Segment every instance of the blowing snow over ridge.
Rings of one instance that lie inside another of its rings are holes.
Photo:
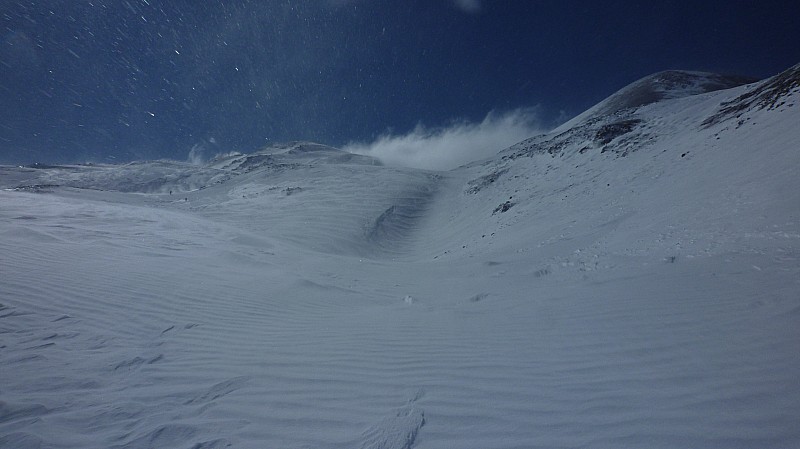
[[[389,133],[381,136],[371,143],[349,143],[342,148],[346,151],[373,156],[387,164],[432,170],[448,170],[473,161],[493,156],[500,150],[531,136],[545,131],[536,108],[525,108],[503,113],[491,112],[479,123],[456,121],[449,126],[432,128],[420,124],[407,134],[399,135]]]

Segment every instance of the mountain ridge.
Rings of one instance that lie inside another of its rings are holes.
[[[736,75],[725,75],[707,72],[679,70],[665,70],[646,76],[627,85],[592,107],[556,128],[555,132],[561,132],[593,118],[616,113],[622,110],[643,106],[663,100],[679,98],[722,90],[756,82],[758,79]]]
[[[539,196],[587,188],[586,171],[595,172],[593,183],[605,176],[617,177],[624,169],[599,168],[608,161],[625,159],[638,154],[634,165],[662,159],[668,150],[658,150],[686,133],[699,136],[710,145],[722,134],[731,132],[726,111],[736,104],[736,130],[763,106],[763,95],[770,95],[771,112],[782,114],[792,112],[790,96],[796,94],[798,65],[770,79],[726,90],[719,86],[739,83],[741,78],[716,76],[700,72],[665,71],[635,81],[575,119],[576,124],[567,129],[534,136],[499,152],[497,156],[446,172],[432,172],[384,166],[374,157],[353,154],[326,145],[301,141],[272,145],[250,154],[222,154],[201,165],[167,161],[144,161],[120,165],[42,166],[31,168],[4,168],[4,188],[51,192],[60,188],[70,188],[154,194],[164,204],[173,204],[174,194],[187,201],[175,206],[192,210],[213,208],[213,201],[235,204],[245,201],[258,201],[264,223],[275,222],[271,214],[304,214],[304,202],[322,201],[339,209],[325,223],[308,218],[317,232],[341,233],[342,239],[331,245],[313,245],[326,251],[348,251],[371,256],[421,253],[440,256],[446,251],[459,253],[464,241],[474,241],[474,235],[488,236],[503,226],[505,221],[533,203],[520,192],[540,191]],[[420,229],[430,225],[445,227],[456,217],[464,223],[453,237],[440,242],[431,242]],[[302,231],[291,226],[275,225],[269,229],[302,244]],[[442,201],[461,205],[461,212],[438,216],[439,210],[450,210]],[[523,166],[554,183],[550,188],[523,170]],[[684,148],[677,153],[680,158],[695,157],[698,149]],[[347,192],[341,190],[340,176],[349,177]],[[563,185],[562,179],[552,178],[557,173],[565,179],[577,180]],[[253,230],[268,231],[263,225],[253,225]],[[505,195],[500,191],[515,191],[516,195]],[[366,200],[359,205],[359,194]],[[338,199],[333,192],[344,195]]]

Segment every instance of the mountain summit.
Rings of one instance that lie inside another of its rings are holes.
[[[712,92],[739,86],[757,81],[756,79],[746,77],[693,71],[667,70],[644,77],[624,87],[596,105],[560,126],[558,130],[563,131],[593,118],[614,113],[626,109],[639,107],[666,99],[672,99]]]

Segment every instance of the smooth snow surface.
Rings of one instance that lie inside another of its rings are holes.
[[[687,448],[800,448],[800,147],[800,94],[796,74],[769,102],[751,102],[732,112],[724,108],[758,96],[763,83],[661,101],[592,118],[564,131],[531,138],[488,160],[445,173],[383,167],[376,160],[317,145],[297,143],[249,155],[227,155],[200,167],[164,162],[106,166],[0,168],[0,286],[0,447],[5,448]]]

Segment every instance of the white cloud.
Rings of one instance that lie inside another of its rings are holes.
[[[448,127],[438,128],[428,128],[421,124],[406,135],[383,135],[371,143],[350,143],[344,147],[346,151],[378,157],[384,164],[436,170],[445,170],[454,168],[467,163],[489,157],[506,148],[525,139],[546,131],[541,124],[536,108],[525,108],[503,113],[490,112],[481,123],[458,122]]]
[[[481,0],[454,0],[454,4],[455,4],[457,8],[466,13],[473,14],[480,12],[481,8]]]

